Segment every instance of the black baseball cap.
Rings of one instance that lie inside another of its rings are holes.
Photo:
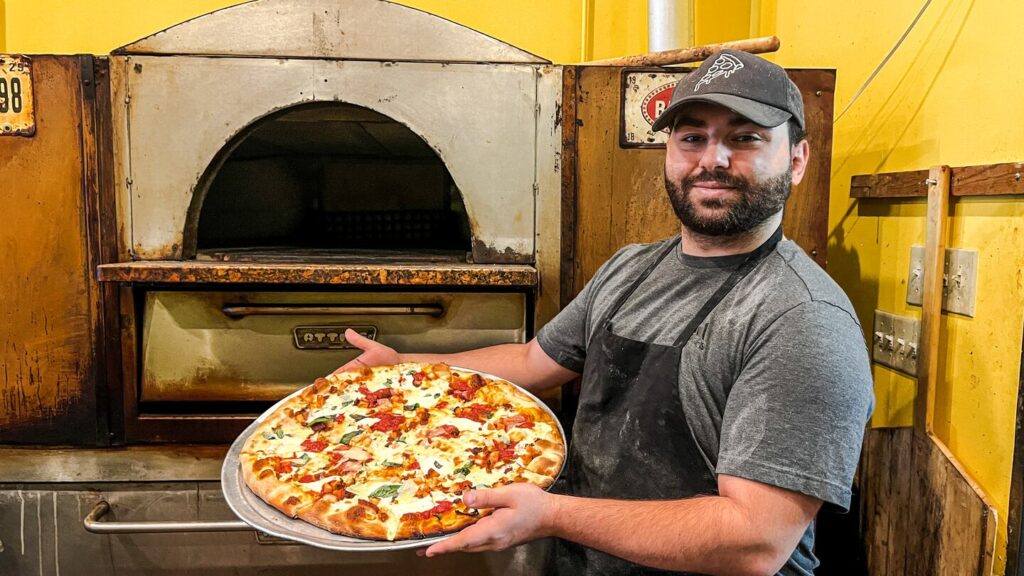
[[[804,109],[801,93],[782,67],[747,52],[727,49],[712,55],[696,70],[685,75],[676,85],[669,105],[653,124],[652,129],[656,132],[671,126],[673,119],[683,107],[692,102],[708,102],[723,106],[761,126],[773,128],[793,119],[804,129]]]

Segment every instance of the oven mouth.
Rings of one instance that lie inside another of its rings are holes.
[[[258,120],[228,143],[211,163],[196,189],[185,238],[185,254],[199,260],[281,262],[472,262],[472,230],[462,194],[443,160],[423,138],[395,119],[363,107],[337,102],[298,105]]]

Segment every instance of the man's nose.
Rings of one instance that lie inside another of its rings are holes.
[[[700,159],[700,165],[706,172],[712,172],[720,168],[729,168],[730,150],[720,142],[716,140],[709,140]]]

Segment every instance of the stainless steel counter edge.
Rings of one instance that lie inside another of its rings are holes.
[[[0,445],[0,483],[43,483],[136,482],[219,481],[221,465],[227,451],[227,446],[144,446],[117,448],[20,447]]]

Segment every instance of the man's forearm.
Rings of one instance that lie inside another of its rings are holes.
[[[538,353],[529,343],[521,344],[513,343],[492,346],[463,352],[448,354],[399,354],[401,362],[441,362],[496,375],[513,382],[533,392],[537,392],[561,384],[558,377],[552,378],[548,371],[536,369],[539,358],[532,357]]]
[[[709,574],[775,574],[797,543],[773,534],[770,529],[748,517],[742,508],[728,498],[711,496],[671,501],[624,501],[555,496],[551,519],[553,535],[641,564],[662,569],[697,572]]]

